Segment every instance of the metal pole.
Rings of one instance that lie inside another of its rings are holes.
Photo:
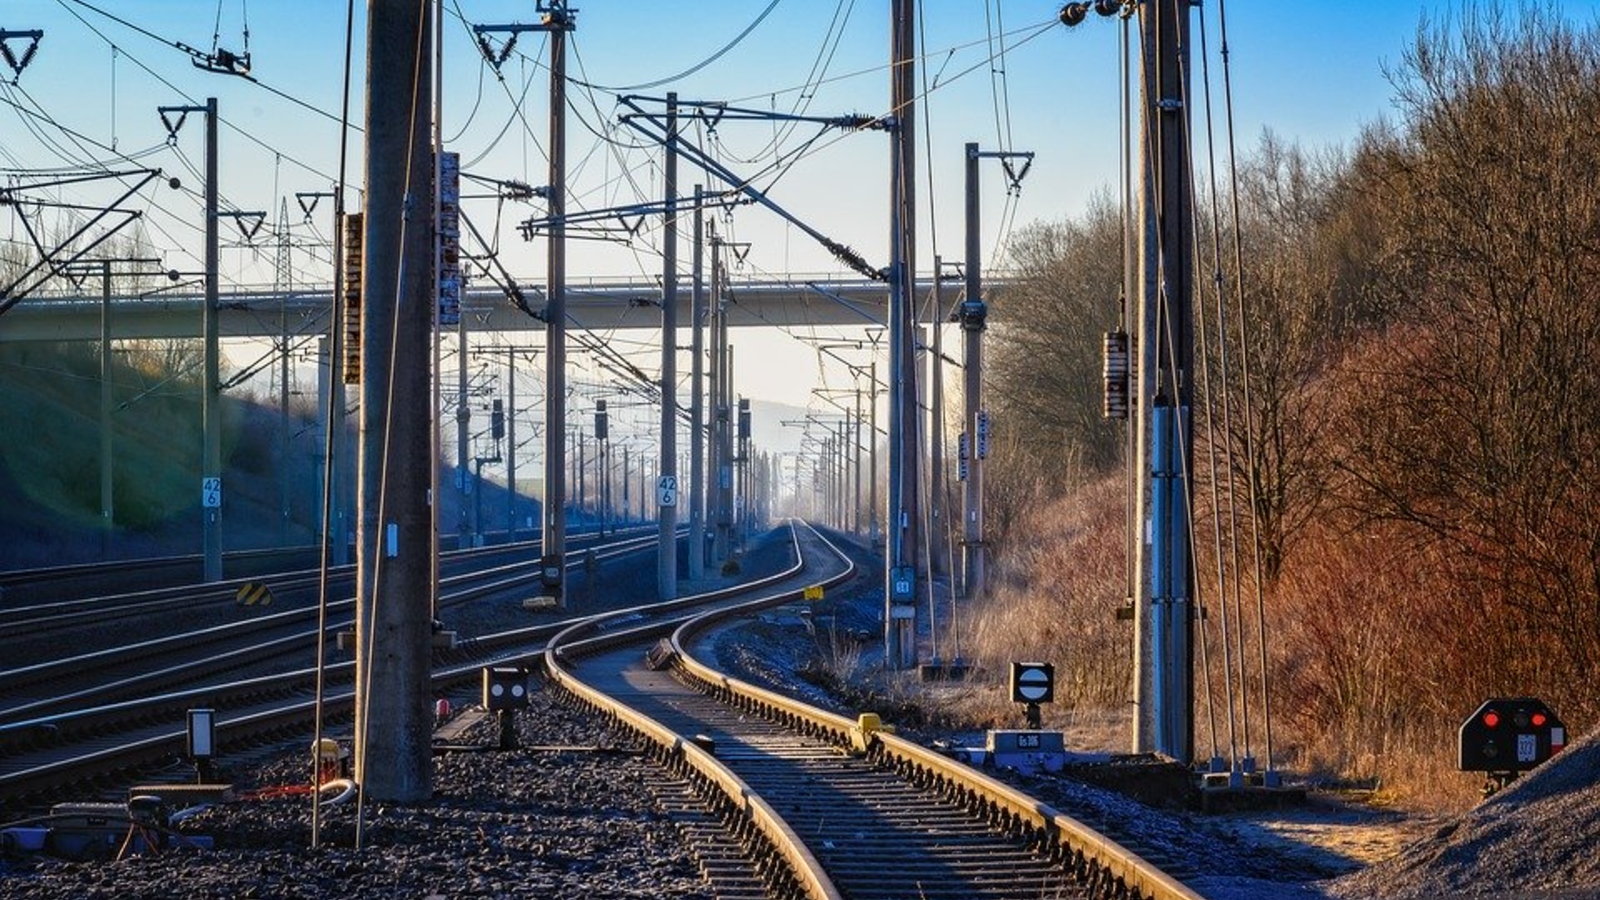
[[[852,443],[853,471],[854,476],[851,525],[852,532],[857,534],[861,533],[861,498],[862,476],[861,439],[863,415],[862,406],[862,392],[859,385],[859,370],[852,370],[856,380],[855,400],[854,435]]]
[[[965,339],[963,428],[967,436],[968,470],[964,493],[963,539],[964,557],[964,582],[968,599],[980,598],[986,589],[983,493],[983,462],[978,453],[978,420],[981,407],[982,335],[985,326],[986,306],[982,298],[980,227],[981,203],[979,180],[979,145],[969,142],[966,146],[965,259],[966,296],[961,315]]]
[[[324,537],[330,545],[329,561],[332,566],[348,565],[350,561],[350,487],[355,484],[346,431],[346,385],[341,370],[347,354],[343,297],[346,259],[345,240],[345,210],[342,192],[336,191],[333,216],[334,274],[333,307],[330,314],[327,342],[327,400],[332,414],[320,418],[331,429],[325,440],[325,448],[329,458],[325,461],[328,483],[325,493],[329,507],[325,514],[328,533]]]
[[[727,462],[728,470],[727,485],[723,493],[724,503],[723,521],[727,522],[728,542],[730,553],[741,547],[738,528],[742,519],[737,504],[742,497],[742,488],[739,478],[744,467],[737,442],[737,415],[733,385],[733,349],[729,340],[727,309],[725,303],[722,307],[723,326],[721,331],[725,361],[723,367],[724,407],[728,410],[727,421],[724,427],[724,458]]]
[[[444,199],[444,144],[442,116],[443,92],[443,42],[438,29],[432,29],[431,42],[434,56],[430,140],[432,252],[429,350],[433,356],[430,377],[429,453],[430,581],[436,590],[440,580],[440,553],[442,518],[443,437],[442,430],[442,352],[443,330],[442,284],[446,239],[440,217]],[[443,0],[432,0],[434,23],[442,22]],[[465,321],[457,309],[461,331],[460,351],[465,354]],[[437,619],[439,597],[433,597],[433,616]],[[459,197],[455,197],[456,211],[459,215]]]
[[[111,260],[101,260],[102,290],[99,373],[100,387],[100,478],[101,540],[102,556],[109,556],[114,530],[114,472],[112,406],[111,303],[112,283]]]
[[[840,426],[837,440],[836,475],[838,490],[838,501],[836,527],[846,531],[849,527],[849,488],[850,459],[848,450],[851,438],[853,414],[848,409]]]
[[[508,350],[507,397],[505,414],[505,424],[506,444],[505,451],[507,482],[507,543],[515,543],[517,538],[516,511],[517,490],[516,473],[516,395],[515,391],[516,373],[516,348]]]
[[[364,305],[362,318],[361,503],[357,608],[357,730],[356,775],[364,800],[414,802],[431,797],[431,724],[432,518],[428,498],[432,477],[430,416],[418,415],[430,398],[430,332],[434,305],[430,160],[431,56],[425,52],[433,5],[376,4],[369,10]]]
[[[551,45],[548,210],[552,220],[547,239],[547,284],[546,451],[542,546],[545,593],[561,602],[566,531],[565,512],[566,361],[565,158],[566,154],[565,113],[566,32],[575,27],[564,0],[551,0],[546,16]]]
[[[933,313],[930,324],[932,330],[930,364],[931,415],[928,429],[930,457],[929,490],[931,527],[929,569],[930,575],[949,575],[944,555],[940,551],[945,546],[948,529],[944,492],[945,478],[944,443],[943,332],[944,319],[942,289],[942,259],[937,253],[934,257],[932,295]]]
[[[279,546],[288,546],[291,513],[290,496],[290,426],[289,408],[290,340],[287,311],[286,293],[290,286],[286,282],[276,285],[279,299],[279,384],[280,388],[279,405],[279,503],[280,507]],[[280,240],[287,241],[287,216],[280,213],[280,223],[284,230]],[[287,251],[286,243],[283,249]]]
[[[870,439],[869,456],[869,488],[870,530],[871,543],[876,546],[879,540],[880,528],[878,493],[878,407],[877,403],[878,385],[877,375],[878,363],[875,357],[871,362],[869,370],[870,410],[870,426],[868,430]]]
[[[677,593],[676,421],[677,403],[676,373],[677,305],[677,177],[678,159],[677,136],[677,94],[667,94],[667,132],[665,176],[664,233],[664,277],[662,311],[662,340],[661,385],[662,394],[658,492],[658,500],[671,499],[671,503],[658,503],[658,596],[663,600],[673,599]],[[673,496],[666,498],[669,482]]]
[[[728,462],[724,442],[728,411],[724,399],[725,366],[724,341],[724,313],[722,307],[721,243],[713,219],[711,239],[710,308],[711,353],[710,370],[711,434],[710,469],[716,483],[711,489],[710,508],[713,520],[712,562],[719,566],[727,559],[728,543],[724,503],[724,489],[728,476]]]
[[[456,441],[457,445],[456,464],[456,476],[458,505],[457,548],[465,548],[468,544],[469,525],[467,508],[469,494],[478,487],[469,482],[470,421],[467,316],[462,315],[457,325],[457,378]]]
[[[892,0],[891,92],[894,121],[891,163],[891,265],[889,314],[891,387],[888,560],[885,597],[885,643],[887,664],[892,668],[908,667],[915,657],[915,586],[917,579],[917,399],[913,339],[915,264],[915,0]]]
[[[749,536],[752,511],[750,483],[751,468],[750,403],[748,398],[741,397],[737,404],[738,411],[736,436],[738,441],[736,455],[738,476],[737,525],[738,544],[742,549],[746,544]],[[730,346],[730,373],[732,369],[732,350]]]
[[[702,214],[703,186],[696,184],[695,189],[695,212],[693,232],[693,273],[691,361],[690,489],[689,493],[690,521],[688,560],[690,579],[697,582],[704,578],[705,514],[705,403],[703,377],[705,351],[703,329],[706,312],[706,298],[704,288],[704,218]]]
[[[477,457],[474,461],[474,466],[472,486],[473,505],[472,526],[472,538],[471,545],[475,547],[484,545],[484,528],[482,518],[482,466],[485,461],[485,457]]]
[[[203,579],[206,583],[222,580],[221,482],[222,474],[220,405],[221,401],[218,294],[219,286],[217,99],[213,97],[206,100],[205,221],[205,294],[203,312],[203,446],[202,481],[211,480],[216,487],[215,500],[206,497],[202,511]]]
[[[317,421],[321,429],[327,429],[329,421],[331,380],[338,378],[333,357],[331,338],[325,335],[318,335],[316,395],[317,399]],[[318,468],[317,493],[313,519],[320,539],[321,531],[330,518],[326,513],[332,511],[333,499],[330,495],[332,454],[327,451],[327,432],[320,433],[317,448]],[[334,298],[335,307],[339,302],[338,277],[336,271]],[[329,509],[325,512],[323,506],[324,497],[328,499]]]
[[[588,508],[586,492],[587,484],[586,474],[587,462],[583,432],[581,428],[575,435],[576,481],[577,510],[581,518]],[[604,519],[602,514],[599,520],[599,533],[604,536]]]

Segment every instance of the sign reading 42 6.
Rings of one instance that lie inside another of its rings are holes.
[[[201,493],[202,507],[210,509],[220,508],[222,504],[222,479],[218,477],[204,477],[202,481],[202,489]]]

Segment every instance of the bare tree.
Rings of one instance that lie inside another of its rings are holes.
[[[1260,537],[1265,577],[1275,579],[1290,544],[1325,510],[1331,472],[1324,446],[1327,423],[1321,377],[1344,340],[1375,317],[1368,289],[1372,267],[1371,230],[1360,227],[1362,194],[1351,187],[1360,177],[1344,154],[1330,150],[1315,155],[1268,132],[1239,170],[1238,234],[1231,219],[1232,203],[1223,198],[1214,220],[1222,224],[1221,242],[1212,241],[1213,228],[1202,229],[1202,264],[1211,277],[1196,296],[1197,322],[1202,331],[1202,385],[1211,397],[1200,409],[1200,459],[1208,459],[1213,447],[1224,461],[1218,498],[1242,511],[1241,525]],[[1197,465],[1202,497],[1208,496],[1209,466]],[[1243,252],[1234,257],[1235,238]]]
[[[1109,199],[1101,195],[1081,219],[1032,225],[1020,231],[1011,242],[1010,260],[1015,279],[992,308],[993,338],[988,376],[993,385],[992,404],[1008,421],[1028,423],[1026,431],[1019,435],[1020,449],[1034,457],[1037,465],[1056,478],[1067,473],[1066,459],[1076,459],[1091,470],[1104,469],[1120,459],[1120,440],[1101,417],[1100,335],[1116,324],[1121,273],[1120,215]]]
[[[1600,378],[1600,146],[1592,125],[1600,116],[1600,32],[1578,32],[1541,7],[1526,7],[1515,22],[1498,10],[1467,9],[1458,29],[1424,22],[1396,82],[1407,120],[1401,138],[1382,149],[1383,186],[1400,244],[1393,266],[1411,292],[1391,299],[1402,318],[1389,336],[1387,362],[1364,374],[1340,430],[1346,439],[1340,461],[1354,506],[1367,518],[1405,522],[1423,543],[1446,546],[1455,575],[1517,613],[1507,623],[1540,646],[1554,638],[1568,671],[1589,671],[1600,659],[1600,519],[1587,512],[1600,471],[1600,423],[1593,414]],[[1523,653],[1522,666],[1530,676],[1544,654]]]

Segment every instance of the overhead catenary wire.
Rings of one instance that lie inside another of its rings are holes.
[[[822,85],[835,80],[830,70],[834,55],[841,45],[842,27],[832,29],[830,38],[825,38],[818,50],[819,64],[814,60],[813,69],[800,92],[805,98],[797,97],[795,102],[810,103]],[[785,174],[801,164],[803,160],[813,157],[830,146],[836,138],[824,138],[811,141],[808,145],[798,149],[780,148],[779,152],[784,154],[770,161],[771,167],[757,178],[757,184],[769,179],[775,184],[783,180]],[[86,26],[91,26],[109,48],[121,55],[130,55],[100,27],[100,23],[91,21],[99,14],[108,12],[115,13],[122,12],[107,7],[103,4],[84,3],[79,0],[58,0],[58,2],[72,4],[75,12],[82,11],[79,20],[87,17]],[[246,136],[283,158],[286,164],[304,169],[310,169],[306,162],[289,152],[261,141],[253,136]],[[850,13],[853,8],[853,0],[848,5],[842,2],[832,10],[842,25],[848,23]],[[192,216],[171,216],[165,224],[156,226],[163,230],[171,227],[172,222],[184,222],[186,227],[192,227]],[[617,141],[618,136],[614,124],[595,129],[610,141]],[[587,123],[593,123],[593,111],[574,102],[573,107],[579,112],[581,119]],[[1025,37],[1027,29],[1018,29],[1005,39],[1009,48],[1021,43],[1016,37]],[[166,44],[170,43],[154,29],[144,28],[150,40],[158,40]],[[124,17],[112,20],[128,23],[124,27],[132,28],[141,24]],[[636,161],[629,159],[629,164],[620,167],[621,173],[626,173]],[[218,118],[227,126],[237,131],[238,127],[228,120]],[[518,92],[515,86],[507,85],[510,90],[508,96],[514,97]],[[942,50],[947,62],[952,51]],[[930,87],[928,91],[944,85],[948,81],[941,81],[939,85]],[[180,246],[184,243],[175,241],[173,245]],[[232,201],[225,199],[225,205],[230,205]],[[142,66],[146,71],[150,71],[150,66]],[[980,42],[973,42],[965,46],[975,45]],[[594,107],[598,107],[599,103],[590,103]],[[135,59],[136,63],[143,64],[141,60]],[[515,125],[524,124],[518,120]]]
[[[324,714],[326,675],[326,645],[332,541],[332,508],[336,500],[334,486],[338,469],[336,454],[336,434],[342,423],[342,404],[329,402],[324,423],[324,467],[322,483],[318,586],[318,618],[315,667],[314,732],[311,765],[313,784],[321,784],[321,745],[324,734]],[[333,256],[337,274],[342,274],[344,262],[342,248],[345,182],[348,158],[348,127],[354,36],[355,0],[347,0],[342,88],[339,160],[334,192],[335,227]],[[329,368],[344,357],[344,314],[339,294],[342,279],[335,276],[331,315]],[[320,845],[320,805],[313,800],[311,845],[314,849]],[[342,377],[330,371],[330,378]]]
[[[1251,512],[1255,591],[1258,619],[1258,647],[1264,730],[1264,746],[1268,771],[1273,768],[1270,690],[1266,644],[1266,620],[1260,525],[1256,511],[1259,507],[1254,473],[1258,471],[1251,397],[1252,374],[1248,320],[1244,310],[1243,242],[1242,238],[1230,60],[1225,0],[1218,0],[1221,45],[1220,51],[1223,68],[1224,103],[1229,160],[1231,211],[1234,240],[1235,292],[1240,301],[1237,305],[1237,318],[1240,335],[1244,414],[1246,427],[1245,446],[1247,465],[1251,475],[1248,481],[1248,500]]]
[[[796,151],[792,151],[786,158],[777,159],[756,174],[743,179],[741,184],[752,184],[770,174],[772,180],[766,184],[768,190],[801,160],[824,150],[848,135],[841,134],[829,138],[818,136]],[[638,196],[648,196],[647,191],[633,178],[632,169],[620,156],[621,148],[640,149],[641,145],[624,144],[592,127],[580,115],[580,120],[592,133],[612,146],[619,168]],[[1054,25],[1054,20],[999,35],[999,45],[1002,51],[1015,49],[1048,32]],[[936,89],[953,83],[993,60],[981,60],[960,71],[941,84],[929,87],[915,98],[920,100]],[[598,111],[598,102],[592,97],[592,90],[601,90],[586,78],[568,80],[590,90],[590,102]],[[579,64],[580,73],[586,73],[578,41],[573,41],[574,55]],[[1014,221],[1015,210],[1011,208],[1002,220],[1008,223]],[[962,48],[982,45],[988,41],[974,41],[957,47]],[[810,85],[812,89],[832,79],[819,78]],[[884,71],[886,67],[873,67],[862,72]],[[1005,40],[1018,35],[1022,36],[1008,45]],[[786,93],[795,89],[788,89],[770,94]]]
[[[193,103],[194,99],[160,75],[136,56],[119,47],[112,39],[67,4],[71,2],[84,7],[164,43],[171,43],[150,31],[81,0],[56,0],[64,9],[115,51],[128,58],[153,78]],[[273,147],[227,119],[219,117],[219,121],[248,140],[308,171],[323,177],[329,177],[292,155]],[[178,216],[164,210],[174,220],[193,230],[200,230],[201,226],[194,223],[190,217]],[[180,159],[198,179],[199,173],[192,163],[179,150]],[[174,244],[192,260],[198,261],[193,251],[180,249],[185,245],[173,239]],[[156,228],[171,240],[171,236],[161,225],[156,224]],[[64,133],[76,135],[58,123],[54,123]],[[224,204],[237,209],[236,204],[224,198]],[[294,98],[288,98],[303,106],[312,107]],[[151,200],[152,207],[160,209],[160,205]],[[269,90],[281,94],[268,86],[260,85]],[[106,146],[94,141],[97,146]],[[196,193],[190,188],[191,195]]]
[[[765,20],[782,0],[772,0],[752,22],[728,43],[705,59],[676,74],[644,83],[630,86],[610,87],[595,85],[585,81],[576,83],[584,87],[590,87],[600,90],[619,93],[640,90],[647,90],[680,80],[698,72],[715,62],[738,45]]]
[[[95,171],[110,172],[112,162],[136,163],[150,156],[175,148],[166,141],[138,151],[124,153],[60,122],[46,112],[38,102],[19,87],[11,86],[0,80],[0,102],[10,106],[24,117],[24,124],[46,147],[57,147],[57,154],[69,162],[69,166],[24,169],[18,168],[16,172],[36,175],[77,171]],[[36,129],[36,120],[60,132],[86,155],[79,161]],[[190,216],[177,214],[166,208],[153,197],[146,198],[148,208],[161,211],[173,222],[196,233],[203,232],[203,227]],[[147,216],[141,220],[154,228],[170,241],[176,252],[184,254],[195,264],[199,264],[199,257],[182,242],[176,239],[160,220]],[[115,156],[115,160],[94,158],[87,146],[91,146]],[[15,91],[30,102],[33,108],[26,107],[8,94]],[[199,177],[196,168],[179,151],[180,161]],[[192,188],[179,187],[197,201],[200,193]]]
[[[56,0],[60,5],[104,40],[116,51],[121,49],[74,10],[66,5],[70,3],[80,6],[162,44],[179,50],[196,60],[215,59],[217,42],[220,31],[213,38],[213,52],[210,57],[185,43],[167,38],[124,18],[83,0]],[[233,72],[204,66],[210,71],[233,75],[316,115],[337,123],[339,118],[307,101],[303,100],[260,80],[247,72]],[[135,63],[159,79],[147,66],[135,59]],[[248,22],[245,26],[246,48],[248,52]],[[163,80],[169,88],[173,86]],[[360,126],[354,126],[359,133]],[[129,55],[122,49],[123,55]]]
[[[321,171],[297,157],[269,144],[225,117],[219,117],[218,121],[247,140],[270,152],[282,152],[285,159],[306,171],[326,181],[333,181],[333,175]],[[127,21],[111,15],[81,0],[56,0],[65,10],[109,45],[115,47],[119,45],[67,4],[74,3],[91,9],[158,40],[162,39]],[[119,47],[122,54],[152,77],[189,103],[197,104],[196,99],[175,85],[136,56]],[[332,118],[329,114],[311,107],[318,114]],[[303,101],[294,100],[298,105]]]
[[[1217,177],[1209,66],[1204,18],[1200,17],[1201,95],[1203,104],[1210,196],[1212,282],[1220,356],[1223,428],[1218,429],[1204,303],[1196,303],[1195,332],[1199,339],[1200,378],[1198,388],[1203,398],[1206,424],[1210,436],[1207,442],[1216,585],[1222,637],[1224,697],[1227,704],[1227,729],[1231,763],[1239,759],[1239,745],[1235,712],[1236,701],[1232,670],[1233,663],[1229,637],[1229,551],[1233,552],[1233,572],[1237,575],[1237,544],[1236,511],[1230,476],[1226,504],[1222,497],[1216,448],[1220,441],[1231,451],[1231,418],[1228,394],[1227,338],[1223,308],[1225,300],[1222,280],[1220,218],[1216,202]],[[1210,725],[1213,759],[1219,755],[1207,644],[1202,634],[1202,666],[1207,675],[1206,701]],[[1191,203],[1196,260],[1202,257],[1198,203]],[[1225,541],[1222,518],[1224,505],[1229,513],[1230,535]],[[1233,459],[1230,451],[1227,462],[1229,472],[1233,472]]]
[[[862,77],[883,75],[891,68],[890,64],[880,64],[855,70],[801,85],[765,91],[759,93],[727,98],[728,103],[745,103],[774,96],[815,90],[823,86]],[[1008,48],[1014,50],[1057,27],[1058,21],[1053,17],[1041,22],[1016,29],[1000,35],[1001,39],[1021,35],[1025,36],[1011,44]],[[916,63],[920,66],[933,56],[950,54],[989,43],[989,38],[982,38],[930,51],[924,51],[915,57]],[[991,63],[992,55],[960,71],[949,80],[953,81]]]

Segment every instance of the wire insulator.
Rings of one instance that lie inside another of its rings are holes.
[[[1112,420],[1127,420],[1130,414],[1130,336],[1124,331],[1119,330],[1106,333],[1104,337],[1104,363],[1103,367],[1104,389],[1103,417]]]

